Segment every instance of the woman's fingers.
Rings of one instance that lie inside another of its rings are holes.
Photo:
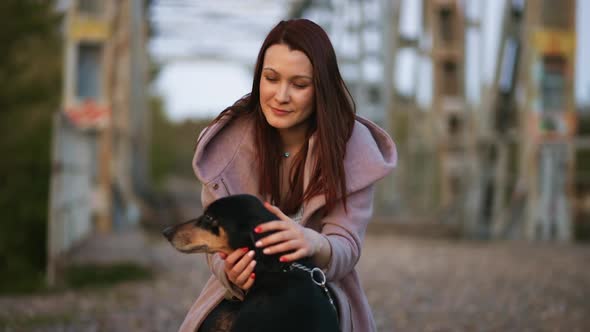
[[[256,265],[256,261],[252,260],[241,272],[235,281],[235,284],[242,288],[244,288],[244,287],[246,283],[250,278],[252,273],[253,273],[255,265]]]
[[[298,260],[308,256],[307,251],[307,250],[302,248],[292,253],[285,255],[281,256],[280,259],[281,262],[290,262]]]
[[[265,202],[264,206],[281,220],[268,222],[258,225],[253,231],[257,233],[264,233],[274,231],[274,233],[258,240],[254,245],[258,248],[264,248],[263,254],[278,254],[288,252],[290,253],[281,256],[281,261],[285,262],[297,260],[306,257],[314,255],[317,249],[317,241],[313,240],[317,237],[317,232],[306,228],[296,223],[286,215],[277,207]]]
[[[281,257],[283,261],[291,261],[314,255],[318,251],[321,244],[321,236],[316,232],[310,229],[301,226],[295,223],[277,222],[280,224],[290,224],[285,226],[276,224],[272,225],[264,225],[268,229],[275,229],[276,232],[261,239],[256,242],[255,246],[259,248],[264,248],[263,253],[268,255],[286,253]]]
[[[237,279],[253,260],[254,255],[254,251],[249,251],[246,255],[241,258],[232,268],[232,273],[236,278]]]
[[[302,247],[302,243],[298,240],[289,240],[291,241],[287,241],[279,243],[279,244],[267,247],[263,250],[263,253],[268,255],[280,253],[294,250],[298,250]]]
[[[288,229],[292,227],[294,223],[295,222],[275,221],[269,221],[271,222],[266,222],[258,225],[254,230],[255,233],[265,233],[271,231],[276,231]]]
[[[248,248],[241,248],[235,250],[225,258],[226,265],[228,264],[233,266],[236,262],[248,252]]]
[[[256,242],[255,245],[257,247],[264,247],[275,244],[277,243],[295,239],[297,238],[296,234],[289,229],[283,229],[277,232],[270,235],[264,237]]]
[[[247,290],[254,283],[250,280],[253,273],[256,262],[254,259],[254,251],[248,251],[248,248],[240,248],[228,255],[225,260],[225,271],[228,278],[232,283],[245,290]]]
[[[282,212],[278,207],[274,206],[267,202],[264,202],[264,204],[265,208],[274,214],[280,219],[285,221],[288,220],[292,220]]]
[[[241,288],[246,291],[250,289],[252,286],[255,280],[255,274],[253,271],[249,276],[247,280]]]

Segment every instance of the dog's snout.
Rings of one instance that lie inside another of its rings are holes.
[[[174,227],[172,226],[165,228],[162,232],[163,235],[170,241],[172,239],[174,232]]]

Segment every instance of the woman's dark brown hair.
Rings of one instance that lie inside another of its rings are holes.
[[[351,135],[355,117],[355,104],[339,72],[335,52],[327,34],[320,26],[306,19],[295,19],[281,22],[272,29],[264,41],[258,54],[251,93],[242,98],[222,112],[211,124],[215,123],[225,116],[236,117],[249,115],[255,118],[255,140],[258,162],[259,187],[262,195],[270,195],[271,201],[287,214],[294,214],[304,202],[319,194],[324,194],[326,198],[326,212],[330,211],[340,199],[346,208],[346,180],[343,162],[346,150],[346,144]],[[316,141],[312,155],[316,158],[307,189],[303,193],[303,175],[305,161],[309,147],[307,141],[295,158],[289,176],[291,190],[283,201],[280,196],[280,180],[279,167],[282,160],[282,149],[278,131],[267,123],[260,106],[260,84],[264,59],[267,49],[274,44],[286,44],[290,49],[304,52],[309,59],[313,67],[314,110],[309,119],[307,138],[315,135]]]

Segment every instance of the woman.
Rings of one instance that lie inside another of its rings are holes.
[[[355,266],[360,256],[365,230],[372,213],[374,183],[388,173],[396,164],[396,150],[393,142],[385,132],[370,121],[355,116],[354,103],[341,77],[333,48],[325,31],[310,20],[298,19],[281,22],[271,30],[263,43],[257,59],[251,93],[221,113],[199,137],[193,164],[194,172],[203,184],[202,201],[204,208],[218,198],[233,194],[246,193],[257,195],[271,211],[282,220],[262,224],[255,232],[278,231],[255,243],[267,254],[286,253],[279,258],[285,263],[309,256],[325,272],[331,291],[336,298],[341,331],[375,331],[375,325],[366,297],[360,285]],[[213,274],[182,324],[180,331],[195,331],[207,315],[222,301],[240,301],[257,278],[253,273],[256,262],[253,251],[237,250],[226,257],[216,254],[207,256]]]

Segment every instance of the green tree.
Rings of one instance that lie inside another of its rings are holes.
[[[157,189],[161,189],[163,182],[167,176],[172,175],[192,178],[194,176],[192,168],[192,159],[198,135],[213,119],[188,120],[178,123],[170,121],[166,114],[161,98],[153,95],[150,100],[150,108],[152,112],[152,131],[151,154],[152,158],[151,163],[151,174]]]
[[[152,130],[151,149],[150,156],[152,157],[151,164],[151,172],[152,178],[156,187],[160,187],[164,179],[172,170],[175,157],[174,150],[174,144],[169,140],[174,134],[174,128],[167,117],[164,110],[162,99],[157,96],[151,96],[149,105],[152,113]]]
[[[25,0],[0,1],[0,20],[2,24],[0,31],[0,101],[0,215],[2,219],[0,223],[0,292],[26,290],[37,284],[42,280],[46,257],[46,228],[50,165],[50,150],[51,114],[58,109],[61,93],[61,45],[59,27],[60,18],[54,11],[54,4],[49,1]]]

